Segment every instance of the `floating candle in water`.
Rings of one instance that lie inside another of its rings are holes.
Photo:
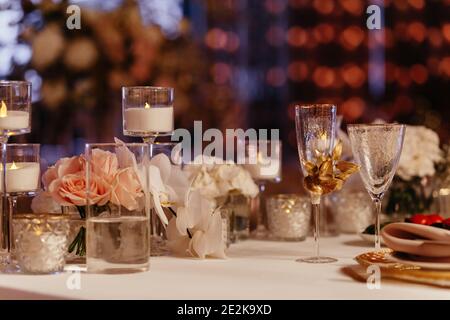
[[[3,101],[1,101],[0,114],[0,130],[18,130],[25,129],[29,127],[29,112],[24,111],[12,110],[8,111],[7,104]]]
[[[34,191],[38,189],[39,185],[40,165],[36,162],[21,162],[17,163],[13,162],[14,163],[7,163],[6,180],[6,188],[7,192],[21,192]],[[3,179],[2,168],[0,165],[0,191],[3,192]]]

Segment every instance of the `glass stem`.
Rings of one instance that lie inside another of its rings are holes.
[[[312,212],[314,220],[314,232],[313,230],[315,249],[315,254],[316,258],[320,258],[320,245],[319,247],[320,240],[319,242],[320,236],[320,197],[318,201],[312,201]]]
[[[0,136],[0,141],[2,152],[2,184],[2,202],[1,231],[1,249],[5,250],[9,253],[11,248],[10,247],[10,227],[11,221],[10,221],[8,201],[6,190],[6,179],[7,173],[6,175],[7,165],[7,148],[8,136]]]
[[[375,249],[379,250],[380,248],[381,250],[381,244],[380,227],[381,207],[381,199],[376,199],[374,200],[375,208]]]
[[[264,223],[264,212],[265,208],[264,203],[264,199],[265,183],[261,183],[261,182],[258,184],[259,188],[258,202],[257,221],[257,230],[259,229],[263,229],[265,228]]]
[[[155,138],[157,137],[151,136],[147,137],[142,137],[144,143],[151,145],[155,142]]]

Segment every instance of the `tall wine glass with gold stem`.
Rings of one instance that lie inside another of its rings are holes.
[[[350,175],[358,170],[358,166],[348,162],[340,161],[342,146],[341,142],[335,143],[336,121],[336,106],[329,104],[316,104],[312,105],[306,105],[296,106],[296,124],[297,142],[300,162],[304,177],[304,186],[309,192],[311,198],[312,210],[314,221],[314,230],[315,256],[297,259],[298,262],[317,263],[328,263],[338,261],[334,258],[321,256],[319,242],[320,236],[319,232],[320,228],[320,204],[322,196],[342,188],[345,181]]]

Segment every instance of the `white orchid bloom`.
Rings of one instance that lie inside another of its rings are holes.
[[[168,224],[168,220],[162,208],[164,206],[172,206],[177,207],[183,204],[187,195],[187,193],[191,185],[191,181],[186,173],[178,166],[172,165],[169,158],[164,154],[159,154],[151,159],[149,169],[150,190],[155,208],[162,222],[166,225]]]
[[[193,190],[189,192],[184,206],[178,208],[176,219],[175,217],[170,220],[167,230],[167,235],[169,240],[168,244],[174,254],[183,255],[189,254],[203,259],[207,256],[225,258],[224,247],[222,239],[222,222],[219,210],[214,210],[215,202],[204,197],[199,190]]]

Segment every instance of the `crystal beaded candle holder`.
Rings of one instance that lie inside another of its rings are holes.
[[[267,207],[268,227],[274,239],[288,241],[300,241],[305,239],[310,229],[311,207],[310,200],[308,197],[295,194],[280,194],[267,197]]]
[[[55,214],[27,214],[15,216],[13,220],[13,233],[15,246],[14,251],[14,257],[21,273],[44,274],[62,272],[65,264],[65,255],[67,250],[68,240],[69,225],[67,220],[64,216]]]

